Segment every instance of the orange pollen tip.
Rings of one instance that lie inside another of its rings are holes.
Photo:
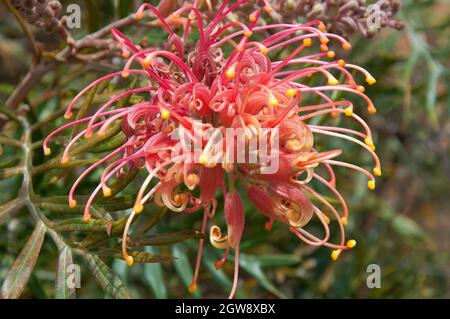
[[[320,38],[320,42],[323,44],[326,44],[330,42],[330,40],[329,39],[324,37],[325,38]]]
[[[222,268],[223,264],[224,263],[220,260],[216,262],[214,266],[216,267],[214,268],[218,270]]]
[[[133,266],[134,262],[134,258],[131,256],[127,256],[126,259],[127,264],[129,267]]]
[[[362,93],[366,92],[365,91],[365,87],[363,86],[357,86],[356,90]]]
[[[263,55],[267,55],[269,53],[269,49],[266,47],[262,47],[260,50],[260,51]]]
[[[350,43],[344,43],[342,46],[343,49],[346,50],[350,50],[352,46],[351,45]]]
[[[355,241],[357,240],[352,239],[350,240],[348,240],[347,243],[347,247],[351,248],[355,247],[357,242]]]
[[[66,164],[70,161],[70,157],[68,156],[64,157],[61,159],[61,164]]]
[[[188,287],[188,291],[191,293],[195,293],[193,292],[197,291],[197,285],[196,283],[191,283]]]
[[[176,19],[180,18],[180,14],[178,12],[174,12],[173,14],[172,12],[172,16],[175,20]]]
[[[75,200],[71,200],[69,203],[69,207],[72,209],[74,209],[77,205],[77,201]]]
[[[345,227],[348,223],[348,218],[346,217],[342,217],[341,220],[342,223]]]
[[[143,67],[145,68],[149,68],[151,65],[152,59],[150,55],[146,57],[143,62]]]
[[[249,30],[247,30],[244,32],[244,36],[249,38],[250,37],[252,36],[253,32]]]
[[[369,106],[367,109],[370,114],[373,114],[377,112],[376,108],[373,106]]]
[[[44,147],[44,154],[45,156],[49,156],[51,153],[51,149],[47,147]]]
[[[251,22],[255,22],[256,20],[256,16],[254,14],[250,14],[249,17],[249,21]]]
[[[367,183],[369,189],[371,190],[375,190],[375,181],[373,180],[368,181],[368,185]]]
[[[87,216],[83,216],[82,220],[85,224],[86,223],[90,220],[91,216],[89,215],[85,215]]]
[[[135,19],[138,20],[139,20],[143,19],[144,15],[144,13],[142,12],[137,12],[135,15]]]
[[[321,51],[328,51],[328,46],[325,44],[321,44],[320,47]]]
[[[330,222],[331,222],[329,217],[328,216],[324,216],[324,217],[326,224],[330,224]]]
[[[331,59],[335,57],[335,55],[336,55],[334,51],[328,51],[327,53],[327,57]]]
[[[318,27],[320,31],[325,32],[326,30],[326,26],[322,23],[320,23]]]
[[[306,47],[310,47],[312,44],[312,39],[310,38],[305,38],[303,41],[303,45]]]
[[[337,61],[338,65],[342,67],[345,67],[346,64],[344,60],[342,59],[341,59]]]
[[[71,118],[73,114],[74,113],[70,112],[65,114],[64,113],[64,118],[67,120]]]
[[[130,73],[127,71],[123,71],[121,74],[122,77],[125,78],[129,77]]]
[[[125,59],[129,58],[130,56],[130,52],[128,50],[124,50],[122,53],[122,57]]]
[[[273,10],[274,9],[270,6],[264,6],[263,10],[268,14],[270,14]]]
[[[339,114],[338,112],[334,111],[330,113],[331,117],[335,119],[338,118]]]
[[[342,251],[343,250],[339,249],[337,250],[333,250],[331,254],[331,257],[333,261],[336,261],[340,255]]]

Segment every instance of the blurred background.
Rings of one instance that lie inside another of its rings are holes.
[[[349,204],[350,214],[347,236],[356,239],[359,245],[350,252],[343,254],[337,262],[331,261],[328,249],[310,247],[294,238],[284,225],[275,225],[270,234],[264,231],[265,220],[246,202],[246,229],[242,244],[239,297],[260,298],[450,298],[450,129],[449,113],[450,19],[450,3],[446,0],[403,0],[396,19],[404,22],[404,29],[386,28],[369,39],[357,31],[349,36],[353,47],[346,59],[367,69],[376,77],[377,83],[366,90],[379,111],[373,116],[362,115],[372,128],[384,175],[377,181],[377,189],[371,192],[366,188],[366,177],[346,171],[338,171],[337,185]],[[174,254],[178,259],[171,263],[146,264],[128,268],[122,260],[110,258],[102,259],[122,281],[134,297],[142,298],[191,297],[186,288],[191,280],[196,251],[197,239],[189,239],[174,245],[148,247],[148,253]],[[25,101],[18,107],[20,112],[27,111],[37,120],[65,108],[72,97],[96,76],[110,72],[111,65],[100,63],[78,64],[62,63],[36,83]],[[3,106],[30,67],[32,49],[22,29],[4,3],[0,3],[0,102]],[[34,226],[27,210],[23,208],[6,217],[0,212],[0,283],[4,280]],[[61,1],[63,7],[76,2],[82,7],[82,28],[70,31],[76,39],[95,31],[114,20],[128,15],[140,1],[73,1]],[[22,298],[53,298],[55,294],[55,279],[59,252],[50,239],[46,238]],[[221,271],[214,270],[214,263],[220,255],[207,244],[199,285],[200,289],[193,297],[226,297],[231,286],[232,265],[229,261]],[[69,173],[57,169],[57,173],[45,174],[34,182],[35,192],[42,196],[64,195],[73,181],[76,171]],[[81,266],[81,288],[77,290],[77,298],[111,297],[111,290],[101,289],[87,261],[74,255],[75,262]],[[166,214],[150,232],[154,234],[199,228],[200,217]],[[9,178],[2,176],[0,183],[0,203],[6,203],[18,195],[22,178],[17,176]],[[58,35],[30,27],[36,39],[43,44],[46,52],[56,52],[61,49]],[[355,145],[332,141],[344,150],[345,157],[364,167],[370,159]],[[157,28],[151,27],[131,33],[136,41],[163,42],[166,36]],[[21,156],[3,144],[0,160],[0,169],[8,169],[17,164]],[[381,270],[381,289],[369,289],[366,284],[369,264],[378,264]],[[14,129],[14,125],[1,116],[0,126],[2,136]],[[80,188],[80,193],[89,194],[97,175]],[[36,155],[36,164],[44,160]],[[50,132],[43,125],[43,134]]]

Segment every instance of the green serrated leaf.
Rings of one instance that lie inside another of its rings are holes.
[[[114,298],[119,299],[131,299],[132,297],[130,293],[120,278],[112,272],[108,266],[97,256],[89,254],[83,254],[82,256],[87,260],[88,266],[94,277],[96,281],[105,292]]]
[[[8,299],[14,299],[19,298],[25,288],[33,270],[37,259],[39,255],[45,235],[46,229],[43,223],[39,222],[35,227],[35,228],[19,255],[14,262],[12,267],[9,271],[3,283],[0,294],[1,298]]]
[[[72,255],[70,248],[65,247],[60,251],[58,261],[57,272],[55,292],[55,299],[76,299],[76,294],[74,286],[71,288],[67,283],[67,269],[69,265],[73,264]]]

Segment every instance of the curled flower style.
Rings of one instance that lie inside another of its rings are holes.
[[[367,175],[369,189],[375,189],[375,177],[382,174],[369,127],[362,118],[355,114],[353,102],[331,98],[335,92],[352,93],[366,104],[369,114],[377,110],[353,76],[359,71],[370,85],[376,80],[363,68],[335,58],[335,53],[328,48],[333,42],[348,50],[352,46],[343,37],[327,32],[323,23],[315,20],[305,24],[270,24],[258,27],[259,9],[250,14],[247,22],[224,22],[227,15],[247,1],[242,0],[232,4],[225,0],[218,8],[214,19],[207,25],[197,7],[197,1],[178,10],[166,19],[151,5],[143,4],[136,13],[136,19],[142,18],[144,10],[152,10],[169,36],[164,48],[141,49],[117,29],[110,30],[127,60],[123,69],[96,80],[78,94],[67,108],[65,118],[70,118],[77,103],[84,94],[100,83],[115,77],[143,77],[149,85],[128,90],[113,97],[91,115],[66,124],[50,134],[44,142],[44,153],[50,155],[49,139],[64,129],[81,124],[87,125],[66,145],[61,161],[70,161],[69,152],[78,140],[104,134],[117,121],[127,140],[114,151],[90,167],[77,179],[69,193],[69,206],[76,207],[75,190],[83,178],[97,168],[107,163],[97,187],[85,205],[84,220],[90,219],[92,203],[101,190],[105,197],[112,196],[111,179],[119,179],[129,170],[146,170],[148,174],[136,197],[134,208],[127,221],[122,240],[123,257],[131,267],[134,259],[127,252],[128,231],[134,219],[150,200],[175,212],[189,213],[203,212],[201,233],[206,235],[208,222],[214,218],[218,205],[215,192],[222,192],[224,199],[224,211],[227,227],[226,233],[216,225],[210,226],[209,237],[212,246],[224,250],[224,256],[215,265],[219,269],[226,261],[230,251],[234,250],[235,273],[231,297],[235,294],[238,281],[239,243],[245,234],[245,215],[239,188],[244,187],[248,198],[267,219],[267,231],[275,220],[287,225],[289,230],[307,244],[332,248],[332,259],[356,245],[354,240],[345,241],[344,227],[349,219],[347,205],[337,189],[334,167],[345,167]],[[373,174],[362,167],[335,159],[343,152],[339,149],[320,151],[314,140],[315,135],[323,135],[356,143],[372,155],[374,162]],[[359,131],[343,127],[310,124],[310,119],[342,115],[353,120],[363,128]],[[341,202],[338,209],[312,188],[313,180],[328,189]],[[133,94],[145,94],[149,97],[143,102],[120,108],[113,108],[117,101]],[[204,239],[200,239],[194,276],[189,290],[194,291],[197,286]],[[305,228],[315,219],[324,227],[323,236],[311,233]],[[199,39],[194,48],[185,45],[192,28],[198,29]],[[330,222],[336,222],[340,231],[339,243],[331,243]],[[184,19],[183,35],[177,35],[169,20]],[[272,35],[258,41],[258,34],[267,31]],[[315,97],[316,104],[307,104],[304,99]],[[310,53],[316,43],[320,52]],[[311,84],[325,79],[325,85]],[[264,11],[270,11],[267,1]],[[261,154],[261,144],[266,146]]]

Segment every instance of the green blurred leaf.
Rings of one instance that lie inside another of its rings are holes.
[[[187,255],[183,246],[179,244],[172,246],[172,255],[178,259],[174,264],[175,269],[183,283],[186,288],[190,285],[193,279],[194,274]],[[192,295],[196,298],[201,298],[201,294],[198,288]]]
[[[146,264],[142,267],[144,267],[144,280],[149,286],[153,293],[156,298],[163,299],[167,298],[168,294],[167,289],[163,275],[163,270],[161,264],[157,263],[153,263],[151,264]],[[146,247],[145,249],[146,253],[155,254],[159,253],[159,249],[152,247]]]

